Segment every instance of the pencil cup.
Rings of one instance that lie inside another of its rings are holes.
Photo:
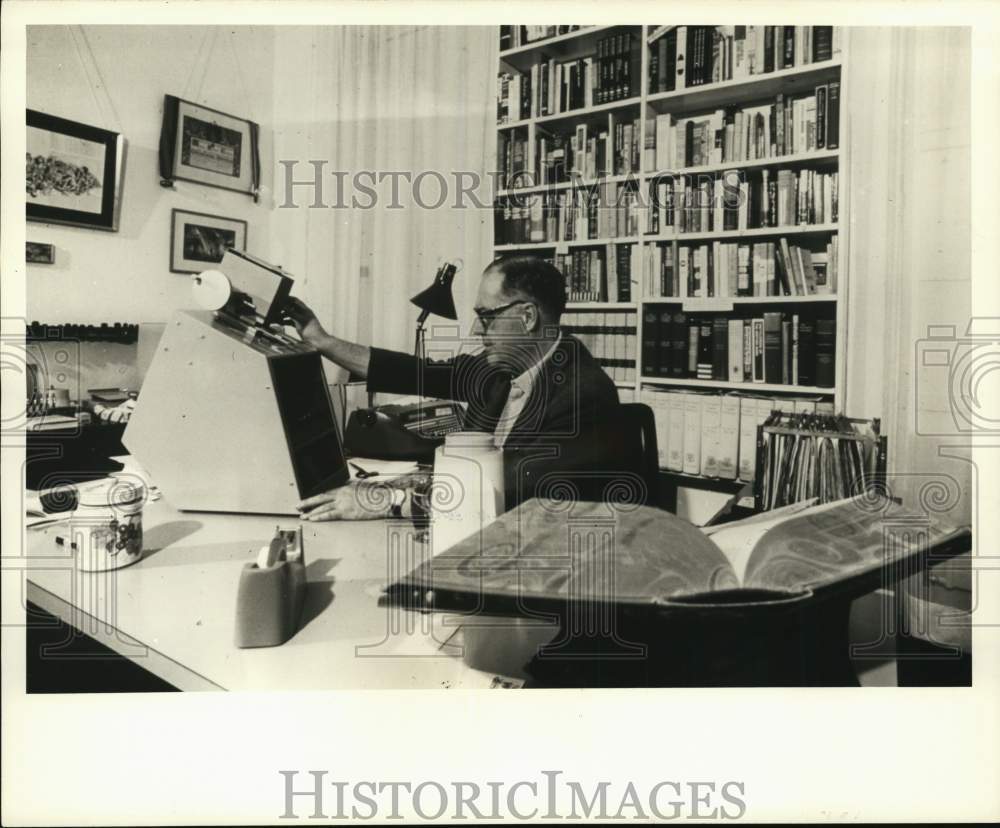
[[[303,558],[300,554],[295,560],[281,560],[273,566],[262,569],[255,562],[246,564],[241,572],[237,597],[235,643],[240,648],[270,647],[282,644],[294,635],[298,628],[306,589],[306,576]]]

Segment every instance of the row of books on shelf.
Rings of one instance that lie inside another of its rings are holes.
[[[536,25],[501,25],[499,35],[499,49],[503,51],[522,46],[579,30],[584,27],[577,25],[560,25],[556,26]]]
[[[845,417],[779,413],[775,412],[765,422],[761,435],[763,444],[760,495],[760,509],[769,510],[815,497],[821,504],[861,493],[878,471],[883,446],[869,428],[860,429]]]
[[[631,302],[632,263],[634,246],[609,244],[599,248],[577,249],[564,254],[557,254],[551,261],[565,276],[567,302]]]
[[[775,227],[793,227],[835,223],[839,216],[839,173],[805,169],[765,169],[757,171],[727,170],[718,175],[660,176],[649,182],[647,228],[649,233],[659,233],[671,228],[678,233],[697,232],[739,231]]]
[[[570,312],[563,314],[561,325],[563,331],[576,337],[599,363],[614,381],[623,383],[634,382],[636,378],[637,334],[637,311],[618,312],[598,311]]]
[[[594,54],[569,60],[557,60],[541,54],[526,72],[509,71],[498,73],[497,122],[502,124],[573,111],[632,97],[635,93],[634,78],[638,76],[640,55],[636,36],[627,30],[602,37],[596,42]]]
[[[533,144],[517,130],[498,132],[497,167],[501,185],[506,188],[555,184],[576,180],[592,180],[609,175],[622,175],[639,172],[640,148],[640,119],[617,121],[611,131],[604,129],[596,130],[584,123],[578,124],[569,132],[540,132]]]
[[[642,342],[642,376],[721,381],[744,384],[751,383],[832,388],[835,383],[836,322],[834,318],[808,314],[769,311],[754,317],[739,318],[686,313],[671,305],[646,305],[643,309]]]
[[[838,57],[841,52],[841,29],[829,26],[659,26],[649,34],[648,88],[651,93],[668,92],[706,84],[741,79],[785,69],[800,67]]]
[[[642,246],[641,269],[633,272],[643,274],[644,294],[646,298],[729,298],[742,297],[828,295],[836,294],[839,251],[838,237],[835,233],[821,251],[790,243],[784,236],[777,242],[742,243],[717,241],[699,245],[683,245],[676,241]]]
[[[776,410],[833,414],[833,401],[815,397],[780,399],[733,393],[724,394],[698,391],[665,391],[643,386],[639,394],[639,401],[649,405],[654,414],[660,467],[674,472],[750,482],[754,480],[756,472],[758,426],[764,425]]]
[[[601,207],[599,199],[576,198],[572,192],[537,194],[498,201],[494,210],[494,236],[496,244],[519,244],[615,238],[621,236],[637,236],[642,225],[640,200],[636,190],[622,192],[616,203],[611,202],[605,207]]]
[[[797,170],[760,170],[749,174],[734,170],[715,176],[663,176],[651,182],[645,195],[630,182],[601,182],[557,192],[537,192],[513,194],[497,201],[495,217],[496,243],[552,242],[637,236],[643,226],[647,234],[725,232],[775,228],[798,228],[834,224],[839,220],[839,174],[805,169]]]
[[[645,120],[643,142],[643,164],[646,170],[671,170],[732,162],[753,161],[839,148],[840,118],[840,81],[832,81],[816,87],[813,93],[796,97],[778,93],[773,103],[751,106],[718,108],[709,114],[680,118],[671,113],[663,113]]]

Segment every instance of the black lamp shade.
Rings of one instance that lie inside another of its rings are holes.
[[[418,307],[426,314],[433,314],[445,318],[454,320],[458,318],[452,294],[452,282],[456,272],[456,267],[448,262],[438,271],[433,284],[410,299],[411,303]]]

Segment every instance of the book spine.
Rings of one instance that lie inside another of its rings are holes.
[[[713,322],[711,318],[705,318],[699,324],[699,332],[697,366],[697,379],[713,380],[713,358],[714,354],[712,337],[713,331]]]
[[[721,412],[717,455],[718,461],[718,477],[725,479],[737,479],[737,465],[739,457],[740,424],[740,397],[730,394],[721,397]]]
[[[685,405],[686,401],[686,394],[671,391],[667,396],[667,405],[669,418],[668,425],[668,443],[667,468],[672,471],[682,472],[684,468]]]
[[[659,343],[660,339],[659,326],[659,314],[655,306],[648,305],[644,308],[642,335],[642,372],[644,376],[659,376]]]
[[[738,455],[738,478],[746,482],[753,482],[756,463],[756,457],[757,399],[749,397],[739,397],[739,432]]]
[[[721,414],[721,396],[714,394],[701,395],[701,421],[700,456],[701,474],[710,477],[719,477],[718,461],[719,437]]]
[[[729,348],[728,337],[728,320],[724,317],[715,317],[712,322],[712,345],[713,349],[712,366],[712,379],[723,381],[728,380],[728,352]]]
[[[659,310],[659,342],[658,371],[657,376],[669,376],[674,362],[672,350],[675,337],[675,333],[673,329],[673,315],[669,306],[662,306]]]
[[[815,373],[816,360],[815,341],[815,326],[813,320],[806,316],[802,316],[799,321],[798,332],[798,349],[799,353],[798,364],[798,375],[797,380],[798,384],[808,386],[817,385]]]
[[[782,343],[781,330],[782,314],[778,312],[765,312],[763,316],[764,348],[764,382],[771,384],[778,384],[782,382]]]
[[[701,395],[690,393],[684,395],[684,431],[682,472],[690,474],[699,474],[701,470]]]
[[[672,322],[673,334],[672,363],[670,372],[673,377],[680,378],[686,376],[688,359],[688,325],[686,313],[679,312],[674,314]]]
[[[815,325],[816,381],[817,387],[832,388],[835,383],[835,319],[817,319]]]
[[[839,111],[840,85],[839,81],[831,81],[828,86],[826,98],[827,102],[826,127],[826,133],[825,144],[827,149],[831,150],[839,148]]]
[[[687,353],[688,355],[686,376],[690,377],[696,377],[698,373],[698,360],[700,340],[700,324],[693,320],[688,323],[688,344]]]

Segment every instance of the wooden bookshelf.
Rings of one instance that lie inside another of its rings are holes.
[[[830,396],[834,395],[834,390],[827,387],[806,386],[787,384],[734,382],[723,380],[709,380],[690,378],[679,378],[642,376],[639,380],[639,384],[699,388],[709,388],[748,392],[797,394],[804,396]]]
[[[630,273],[631,295],[628,302],[577,302],[568,304],[567,312],[636,312],[635,382],[615,384],[639,398],[644,388],[734,391],[790,399],[797,396],[829,400],[839,412],[843,407],[846,360],[846,300],[849,281],[849,108],[842,96],[849,67],[849,29],[843,27],[834,40],[840,44],[830,59],[664,92],[650,92],[651,46],[646,39],[658,26],[594,26],[500,52],[499,72],[530,72],[532,65],[543,59],[572,60],[593,56],[602,38],[628,31],[639,52],[638,77],[633,77],[631,93],[617,100],[550,114],[534,112],[515,121],[497,125],[497,135],[520,136],[532,168],[520,186],[505,187],[502,175],[495,196],[498,206],[510,197],[536,195],[548,198],[606,184],[637,188],[639,193],[648,193],[649,183],[662,174],[717,177],[731,169],[758,176],[784,170],[837,174],[837,220],[813,224],[753,227],[741,230],[676,231],[672,226],[650,233],[644,211],[639,211],[639,234],[495,244],[494,253],[522,252],[558,258],[588,248],[604,248],[609,254],[621,245],[639,246],[643,263],[647,248],[657,245],[694,246],[716,242],[746,244],[777,242],[784,237],[792,244],[821,253],[835,234],[838,240],[835,293],[705,297],[657,296],[647,292],[646,270]],[[677,305],[684,313],[747,318],[755,309],[824,315],[835,320],[835,381],[832,387],[649,376],[641,370],[643,310],[647,304]],[[703,117],[716,110],[771,105],[778,94],[797,99],[811,95],[818,86],[840,82],[839,143],[835,149],[820,148],[742,160],[680,165],[675,169],[659,170],[644,157],[647,124],[659,115],[670,114],[676,118]],[[632,171],[615,173],[609,168],[587,178],[575,169],[567,181],[539,184],[537,157],[540,136],[571,135],[578,124],[587,124],[589,136],[605,131],[613,138],[616,124],[638,121],[639,163]]]

